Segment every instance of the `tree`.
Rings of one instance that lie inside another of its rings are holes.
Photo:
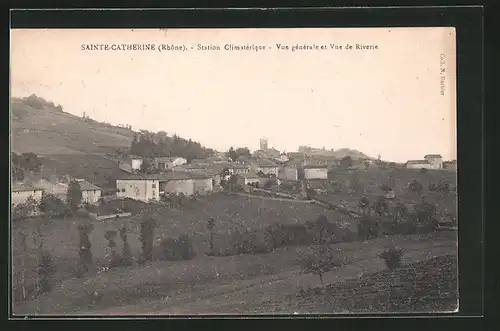
[[[43,192],[41,201],[39,205],[39,209],[43,212],[45,217],[49,219],[56,215],[62,215],[66,213],[66,207],[63,201],[56,196],[47,192]]]
[[[389,209],[388,203],[386,199],[384,197],[380,197],[374,204],[374,209],[377,214],[381,216],[385,214],[383,213],[388,213]]]
[[[152,257],[154,237],[154,230],[157,224],[154,218],[150,216],[145,214],[141,223],[140,237],[142,252],[141,261],[145,262],[146,261],[151,261]]]
[[[37,211],[38,207],[38,202],[32,197],[34,196],[29,196],[25,201],[14,206],[12,210],[12,218],[16,220],[21,219],[28,218],[30,217]]]
[[[108,246],[110,250],[111,258],[110,263],[110,267],[114,267],[119,265],[119,259],[116,253],[116,241],[115,239],[117,235],[117,232],[113,230],[110,230],[105,232],[105,239],[108,240]]]
[[[328,228],[329,222],[326,216],[324,215],[319,215],[315,222],[315,226],[319,232],[319,243],[324,245],[326,237],[326,232]]]
[[[436,226],[435,221],[436,209],[437,209],[435,205],[428,201],[421,201],[420,203],[414,206],[414,210],[416,215],[417,221],[420,225],[425,226]]]
[[[352,166],[352,160],[351,156],[344,156],[339,162],[341,167],[345,169],[346,169]]]
[[[52,278],[56,271],[56,267],[53,261],[52,257],[48,251],[40,250],[40,255],[37,274],[38,274],[38,282],[39,290],[41,294],[50,292],[52,288]]]
[[[26,240],[28,236],[27,234],[23,232],[19,232],[19,239],[21,243],[22,250],[21,269],[21,274],[22,300],[26,299],[27,295],[25,277],[25,270],[26,272],[25,266],[25,262],[27,250],[27,245]]]
[[[397,202],[396,206],[395,207],[395,213],[397,218],[404,218],[406,215],[408,211],[408,208],[406,204],[402,202]]]
[[[16,164],[12,164],[11,167],[12,179],[15,181],[23,181],[25,177],[24,171],[20,166]]]
[[[232,148],[234,147],[230,147],[230,148],[227,153],[227,155],[232,161],[236,161],[238,157],[238,155],[234,149]]]
[[[83,224],[79,224],[77,228],[79,232],[80,237],[79,254],[79,263],[83,273],[89,270],[89,266],[92,265],[93,261],[92,259],[91,244],[89,236],[92,231],[94,227],[91,223],[87,223]]]
[[[419,195],[422,193],[422,189],[423,189],[422,185],[419,181],[414,178],[409,182],[408,187],[408,189],[412,192],[417,193],[415,194]]]
[[[123,266],[124,265],[128,266],[132,265],[132,256],[130,248],[130,244],[128,242],[126,225],[125,226],[124,224],[120,230],[120,236],[123,242],[122,259]]]
[[[76,180],[72,180],[69,184],[67,192],[67,203],[71,210],[75,213],[80,205],[82,200],[82,193],[80,185]]]
[[[369,209],[370,205],[369,199],[365,196],[363,197],[362,197],[358,203],[358,207],[362,210],[363,214],[366,215]]]
[[[341,266],[341,263],[339,262],[330,246],[322,244],[320,244],[313,247],[312,253],[304,257],[302,257],[301,262],[302,273],[310,274],[314,274],[319,276],[322,287],[324,284],[323,275],[337,267]]]
[[[381,183],[380,188],[384,193],[388,193],[392,191],[392,189],[389,185],[385,184],[382,184]]]
[[[210,246],[210,251],[211,255],[214,255],[213,237],[213,229],[215,225],[215,219],[211,218],[208,220],[207,221],[207,228],[209,231],[210,236],[209,240]]]
[[[147,173],[151,170],[151,166],[150,162],[146,159],[144,159],[143,162],[140,167],[140,171],[143,173]]]
[[[251,157],[251,153],[249,149],[247,147],[243,147],[241,148],[237,148],[235,151],[237,158],[242,157]]]

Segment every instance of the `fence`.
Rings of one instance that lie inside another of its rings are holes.
[[[114,218],[124,217],[128,217],[132,215],[129,211],[128,213],[119,213],[103,215],[99,215],[95,213],[88,213],[89,217],[95,220],[102,220]]]

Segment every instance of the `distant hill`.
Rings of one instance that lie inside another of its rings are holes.
[[[156,134],[145,131],[135,132],[128,128],[120,127],[77,116],[64,112],[62,106],[33,95],[27,98],[11,98],[11,152],[18,154],[27,153],[33,153],[43,158],[43,164],[41,176],[46,177],[52,175],[69,175],[89,180],[99,185],[112,186],[115,179],[122,174],[115,159],[108,154],[115,155],[117,151],[128,151],[134,139],[143,136],[152,135],[156,137]],[[200,153],[210,154],[213,150],[207,149],[196,142],[176,136],[172,137],[159,134],[165,146],[169,147],[170,152],[196,156]]]
[[[50,102],[33,104],[33,100],[12,98],[11,103],[11,128],[12,142],[11,147],[13,152],[17,153],[32,152],[38,155],[75,154],[103,153],[116,148],[130,147],[134,135],[133,131],[126,129],[82,118],[62,111],[62,107],[56,106]]]
[[[315,151],[307,152],[307,154],[312,155],[321,155],[333,157],[341,159],[347,156],[349,156],[353,159],[358,159],[362,158],[367,159],[374,159],[359,151],[347,148],[340,148],[342,149],[333,150]]]
[[[333,153],[335,157],[342,158],[348,156],[349,156],[354,159],[364,158],[367,159],[375,159],[359,151],[347,148],[342,148],[334,151]]]

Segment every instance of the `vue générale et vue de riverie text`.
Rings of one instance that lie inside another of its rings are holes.
[[[241,44],[233,44],[229,43],[224,45],[210,44],[198,44],[194,45],[178,44],[81,44],[81,51],[157,51],[161,52],[166,51],[190,51],[194,50],[199,51],[264,51],[269,50],[296,51],[300,51],[349,50],[379,50],[378,44],[362,44],[358,43],[350,44],[338,44],[334,43],[326,44],[284,44],[278,43],[271,45]]]

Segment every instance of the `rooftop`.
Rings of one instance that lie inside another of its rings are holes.
[[[77,179],[75,180],[79,183],[81,191],[86,191],[101,190],[101,188],[84,179]]]
[[[429,155],[425,155],[424,158],[441,158],[443,157],[439,154],[427,154]]]
[[[328,167],[325,165],[306,165],[302,168],[307,169],[325,169]]]
[[[243,178],[247,179],[251,179],[260,178],[257,174],[253,173],[248,173],[244,174],[238,174],[237,176],[243,177]]]
[[[11,190],[12,192],[16,192],[31,191],[42,190],[41,188],[35,187],[29,184],[21,183],[12,183]]]
[[[154,160],[157,162],[163,162],[167,163],[168,162],[172,162],[176,160],[176,159],[183,158],[181,157],[154,157]]]
[[[170,172],[155,174],[130,174],[122,177],[120,180],[148,180],[169,181],[181,180],[196,179],[207,179],[212,177],[205,173],[201,172]]]
[[[430,163],[426,160],[409,160],[405,163],[408,164],[428,164]]]

